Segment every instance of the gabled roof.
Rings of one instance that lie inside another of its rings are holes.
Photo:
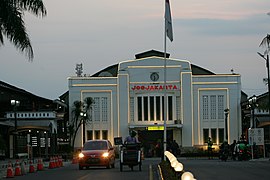
[[[53,101],[52,100],[38,96],[31,93],[27,91],[22,89],[9,84],[2,81],[0,81],[0,90],[3,89],[3,90],[12,91],[15,93],[25,94],[23,95],[25,95],[34,97],[40,99],[49,101]]]

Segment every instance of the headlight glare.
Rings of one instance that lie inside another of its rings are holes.
[[[81,152],[79,155],[79,158],[83,158],[84,156],[83,152],[82,154]]]
[[[110,153],[106,152],[105,153],[104,152],[102,156],[106,158],[107,156],[108,158],[109,154]]]

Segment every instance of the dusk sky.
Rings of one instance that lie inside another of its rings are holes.
[[[26,13],[26,25],[34,50],[34,61],[29,63],[28,58],[5,39],[5,45],[0,47],[0,80],[45,98],[55,99],[68,90],[68,77],[75,76],[75,67],[77,63],[83,63],[83,74],[93,74],[109,66],[127,60],[135,59],[135,54],[153,49],[160,51],[164,50],[164,0],[75,0],[43,0],[47,9],[47,16],[43,18],[38,18],[31,14]],[[242,90],[250,96],[259,95],[267,91],[267,87],[262,79],[267,77],[265,60],[258,56],[257,52],[263,53],[266,49],[259,47],[260,42],[270,31],[270,16],[266,14],[270,11],[270,0],[170,0],[173,28],[174,42],[167,41],[167,52],[171,54],[171,58],[187,60],[196,65],[218,74],[230,74],[232,68],[236,74],[241,74]]]

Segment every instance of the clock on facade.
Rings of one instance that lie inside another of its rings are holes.
[[[157,81],[159,78],[159,76],[157,72],[153,72],[152,74],[151,72],[150,79],[153,81]]]

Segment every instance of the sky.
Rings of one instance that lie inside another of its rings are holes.
[[[164,52],[164,18],[165,0],[115,0],[111,1],[105,0],[43,0],[47,10],[47,15],[44,19],[25,12],[25,23],[34,51],[34,57],[33,62],[29,62],[25,54],[18,51],[6,38],[4,46],[0,46],[0,80],[45,98],[56,99],[68,90],[68,77],[75,76],[75,67],[77,63],[83,63],[83,74],[91,75],[111,65],[117,64],[122,61],[134,59],[135,54],[153,49]],[[167,52],[171,54],[171,58],[187,60],[196,65],[218,74],[227,74],[233,72],[241,75],[242,91],[250,96],[259,95],[268,91],[267,86],[262,80],[267,77],[267,70],[265,60],[259,56],[256,52],[264,52],[265,48],[259,46],[262,40],[270,31],[270,16],[266,14],[270,11],[270,0],[170,0],[174,39],[171,43],[167,38]]]

